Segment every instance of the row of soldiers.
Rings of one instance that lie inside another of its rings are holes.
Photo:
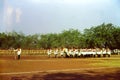
[[[105,49],[106,48],[100,49],[101,48],[91,49],[75,49],[77,48],[70,49],[66,48],[62,48],[60,49],[57,48],[53,49],[48,49],[47,52],[49,58],[51,55],[52,54],[54,54],[55,58],[59,57],[57,56],[66,57],[77,57],[84,56],[82,57],[87,56],[95,56],[93,57],[98,56],[103,56],[101,55],[106,56],[107,54],[110,58],[111,52],[111,50],[109,48]]]

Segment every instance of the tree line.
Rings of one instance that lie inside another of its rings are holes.
[[[17,48],[19,46],[24,49],[40,49],[55,48],[59,48],[63,47],[72,48],[103,48],[103,47],[105,48],[107,47],[111,49],[120,49],[120,27],[112,24],[113,23],[109,23],[107,24],[103,23],[103,24],[96,26],[94,26],[89,29],[84,29],[83,33],[82,31],[81,33],[78,29],[74,29],[64,30],[60,33],[54,33],[40,34],[26,35],[22,33],[18,33],[14,31],[13,32],[5,33],[6,32],[0,33],[0,49],[4,49]]]

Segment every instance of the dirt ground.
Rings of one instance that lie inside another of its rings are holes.
[[[15,56],[0,56],[0,80],[120,80],[120,66],[118,62],[120,62],[120,56],[115,56],[108,58],[109,57],[101,58],[57,58],[51,57],[53,58],[49,58],[46,56],[21,56],[21,59],[19,60],[15,60]]]

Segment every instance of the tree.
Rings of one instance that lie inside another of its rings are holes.
[[[118,27],[114,29],[112,33],[113,38],[112,39],[112,48],[115,49],[120,49],[120,45],[119,47],[120,43],[120,27]]]
[[[80,45],[80,40],[81,34],[78,30],[70,29],[68,30],[64,30],[61,34],[62,42],[64,46],[65,47],[69,47],[70,48],[75,47],[79,47]]]
[[[96,47],[101,48],[105,47],[103,48],[109,47],[107,48],[113,49],[120,48],[119,46],[120,44],[120,28],[119,26],[115,26],[111,23],[105,24],[104,22],[103,24],[96,26],[94,26],[89,29],[84,29],[84,32],[82,33],[77,29],[73,29],[65,30],[60,33],[56,33],[42,34],[26,35],[25,35],[21,32],[18,33],[14,31],[13,32],[5,33],[0,33],[0,49],[8,49],[12,47],[16,49],[19,44],[21,47],[22,48],[27,48],[25,49],[33,48],[31,49],[42,48],[46,49],[49,48],[58,48],[62,47],[73,48],[94,48]]]

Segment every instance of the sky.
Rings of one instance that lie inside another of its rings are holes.
[[[84,29],[99,25],[103,23],[111,23],[115,25],[120,26],[120,1],[118,0],[0,0],[0,32],[13,32],[11,31],[21,32],[25,34],[29,34],[44,33],[42,34],[51,33],[59,33],[64,30],[67,30],[72,28],[74,29],[78,29],[79,31],[83,31]]]

